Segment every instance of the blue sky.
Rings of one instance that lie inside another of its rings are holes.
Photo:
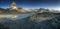
[[[0,0],[0,7],[2,8],[6,8],[10,7],[10,4],[14,1],[15,1],[15,2],[18,6],[23,8],[26,9],[33,9],[44,8],[55,9],[59,9],[60,11],[60,0],[4,0]]]

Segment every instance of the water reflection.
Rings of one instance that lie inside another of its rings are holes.
[[[24,14],[20,15],[21,14],[17,15],[8,15],[5,17],[1,17],[3,18],[12,19],[10,20],[22,19],[32,16],[34,14]]]
[[[16,18],[18,19],[21,19],[29,17],[33,15],[34,14],[26,14],[22,15],[20,15]]]

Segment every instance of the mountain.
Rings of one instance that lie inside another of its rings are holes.
[[[52,10],[51,8],[51,10],[47,8],[48,9],[42,8],[40,8],[40,10],[39,8],[37,12],[40,13],[47,12],[56,13],[60,13],[60,11],[56,10]]]

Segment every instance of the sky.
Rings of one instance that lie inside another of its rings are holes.
[[[10,6],[13,1],[20,7],[24,9],[35,9],[44,8],[53,9],[57,10],[56,9],[60,10],[60,0],[0,0],[0,8],[9,8]]]

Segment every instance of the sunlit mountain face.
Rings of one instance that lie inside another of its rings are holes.
[[[19,6],[20,7],[24,8],[25,9],[33,9],[46,8],[53,9],[58,10],[56,9],[60,10],[60,0],[0,0],[0,7],[3,8],[8,8],[13,1],[17,3]]]

